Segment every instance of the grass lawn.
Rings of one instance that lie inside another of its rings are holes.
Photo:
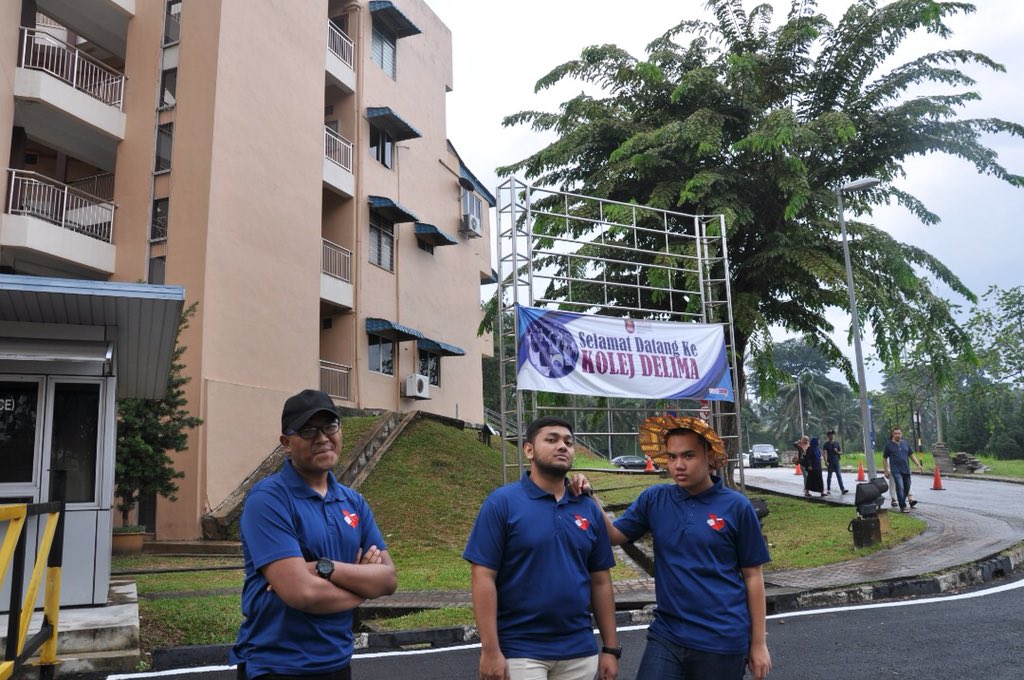
[[[415,421],[380,462],[360,490],[370,504],[396,564],[400,591],[469,589],[470,568],[460,555],[485,495],[502,483],[500,449],[483,445],[472,430],[459,430],[429,419]],[[241,556],[178,557],[157,555],[112,558],[114,571],[194,567],[194,572],[135,575],[140,595],[141,639],[144,652],[156,647],[234,642],[240,620],[240,594],[218,594],[218,590],[242,589],[242,570],[213,570],[217,567],[241,565]],[[882,546],[854,551],[847,526],[851,518],[851,509],[782,496],[768,495],[770,514],[763,523],[773,559],[768,570],[816,566],[843,561],[896,543],[923,531],[924,523],[910,516],[890,515],[891,528]],[[667,481],[658,475],[624,474],[610,471],[586,473],[606,505],[628,505],[646,486]],[[395,630],[473,623],[472,608],[464,607],[422,612],[388,620],[373,620],[373,628]],[[344,419],[343,453],[377,422],[375,417]],[[581,452],[575,461],[578,468],[611,468],[604,459]],[[615,580],[634,578],[639,575],[628,565],[617,565],[611,574]],[[169,592],[188,593],[183,597],[160,597]]]

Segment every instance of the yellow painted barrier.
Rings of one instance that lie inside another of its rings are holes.
[[[63,525],[63,501],[37,504],[13,504],[0,506],[0,521],[8,522],[0,549],[0,583],[10,569],[13,576],[24,571],[24,550],[20,561],[15,561],[20,540],[24,545],[26,520],[30,515],[46,515],[27,588],[23,588],[20,612],[11,611],[8,617],[7,647],[0,665],[0,680],[7,680],[20,670],[28,658],[38,650],[40,678],[52,678],[57,659],[57,641],[62,561]],[[28,630],[40,586],[44,584],[43,627],[31,640],[27,640]],[[9,658],[10,641],[16,639],[14,658]],[[12,578],[12,586],[19,579]]]

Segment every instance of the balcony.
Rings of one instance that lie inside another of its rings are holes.
[[[15,124],[24,127],[28,135],[70,155],[85,161],[97,167],[113,171],[117,144],[124,139],[125,115],[122,110],[125,76],[44,30],[22,28],[18,68],[14,74]]]
[[[324,186],[342,197],[349,198],[354,197],[353,152],[352,143],[330,128],[325,125],[323,180]]]
[[[320,360],[320,390],[337,399],[350,400],[350,391],[349,378],[351,371],[351,366],[336,363],[324,360]]]
[[[9,168],[8,194],[0,232],[0,241],[5,261],[13,255],[20,268],[24,263],[38,272],[60,273],[89,276],[114,274],[115,248],[111,239],[115,208],[114,204],[37,173]]]
[[[37,9],[51,17],[63,26],[70,28],[79,36],[84,36],[87,41],[105,51],[124,59],[126,55],[127,24],[135,14],[136,0],[35,0]]]
[[[329,83],[347,94],[355,92],[356,80],[354,65],[354,42],[332,22],[328,20],[327,25],[326,73]]]
[[[348,310],[353,309],[353,287],[351,281],[351,251],[326,239],[322,239],[321,294],[321,300],[329,305]]]

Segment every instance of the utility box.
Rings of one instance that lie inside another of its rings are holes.
[[[881,533],[880,522],[877,516],[863,517],[854,518],[851,522],[850,529],[853,535],[854,548],[860,548],[872,546],[881,542]]]

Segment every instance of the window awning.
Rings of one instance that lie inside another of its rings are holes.
[[[425,339],[423,334],[417,330],[386,319],[368,317],[366,320],[366,328],[367,332],[399,342],[411,340],[420,340]]]
[[[440,341],[423,338],[417,340],[418,349],[427,351],[444,356],[464,356],[465,352],[462,348]]]
[[[442,246],[457,245],[458,241],[433,225],[419,222],[415,223],[415,235],[418,240],[435,247]]]
[[[400,39],[421,33],[422,31],[410,20],[390,1],[371,0],[369,7],[372,16],[375,21],[380,21],[387,29],[393,33],[396,39]]]
[[[394,141],[401,141],[409,139],[422,137],[421,133],[389,107],[367,107],[366,116],[370,123],[388,133]]]
[[[386,218],[396,223],[411,222],[415,222],[419,221],[416,215],[404,208],[396,202],[389,198],[385,197],[371,195],[368,197],[371,208],[378,212]]]
[[[498,282],[498,275],[496,271],[492,268],[489,276],[484,275],[481,271],[481,279],[480,281],[481,285],[494,284]]]

